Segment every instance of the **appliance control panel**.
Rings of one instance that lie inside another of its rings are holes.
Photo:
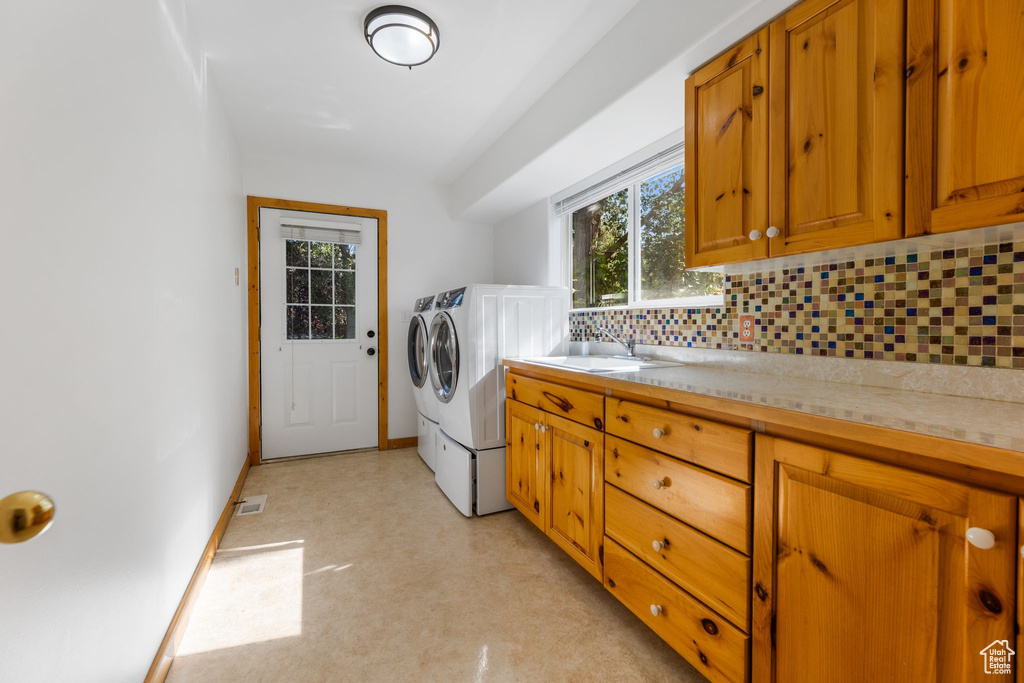
[[[455,289],[437,295],[437,309],[449,309],[459,307],[462,303],[466,289],[465,286],[461,288]]]
[[[422,297],[424,298],[417,299],[414,309],[415,312],[418,313],[431,310],[434,300],[435,296]]]

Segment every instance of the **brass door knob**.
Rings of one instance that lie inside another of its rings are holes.
[[[0,543],[20,543],[31,539],[43,532],[51,525],[56,510],[53,502],[47,495],[33,491],[23,491],[6,496],[0,500]]]

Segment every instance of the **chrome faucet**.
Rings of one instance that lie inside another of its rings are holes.
[[[626,343],[617,337],[607,328],[599,326],[598,330],[611,339],[625,348],[627,352],[627,357],[636,357],[635,349],[636,343],[635,339],[631,338]]]

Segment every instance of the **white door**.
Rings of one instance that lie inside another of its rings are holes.
[[[260,208],[261,383],[262,457],[268,459],[374,447],[378,446],[377,221],[372,219]]]

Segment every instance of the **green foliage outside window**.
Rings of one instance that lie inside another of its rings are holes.
[[[631,300],[643,301],[699,297],[721,294],[723,286],[720,274],[686,271],[685,266],[685,193],[682,165],[667,170],[575,211],[571,216],[573,308],[603,307],[629,304],[629,213],[630,193],[639,190],[639,254],[637,290]]]

